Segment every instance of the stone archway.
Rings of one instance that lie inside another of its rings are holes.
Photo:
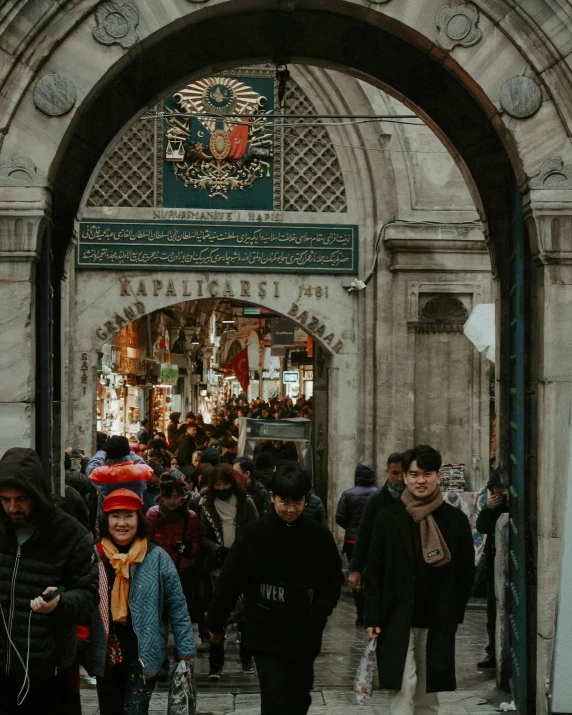
[[[528,364],[533,416],[529,492],[543,494],[543,502],[533,514],[539,604],[553,604],[539,612],[537,670],[539,714],[545,712],[544,680],[550,671],[555,599],[550,588],[559,559],[561,516],[558,500],[566,472],[571,380],[570,329],[565,316],[572,300],[566,240],[571,211],[570,102],[569,25],[543,2],[533,2],[524,10],[510,2],[477,1],[480,15],[461,18],[455,25],[471,25],[467,32],[449,32],[442,1],[367,3],[362,0],[332,0],[328,13],[314,9],[310,0],[297,2],[295,13],[274,9],[274,3],[262,2],[258,11],[248,12],[242,0],[199,3],[176,2],[158,9],[155,0],[138,0],[139,25],[115,45],[91,14],[96,0],[80,4],[61,3],[56,7],[25,1],[6,17],[3,50],[9,57],[3,77],[3,140],[0,169],[2,225],[2,299],[15,339],[2,364],[15,376],[2,391],[1,410],[23,443],[35,444],[34,421],[36,382],[41,405],[52,400],[49,372],[35,374],[34,341],[36,337],[34,264],[39,258],[42,219],[54,219],[52,238],[45,237],[43,263],[50,264],[50,250],[54,255],[54,275],[38,271],[38,296],[58,295],[74,220],[84,187],[107,143],[143,106],[189,76],[200,73],[207,65],[230,66],[244,59],[296,59],[346,69],[390,89],[413,105],[439,133],[466,174],[481,216],[485,219],[500,286],[501,337],[509,334],[508,302],[510,257],[511,184],[514,175],[523,193],[530,236],[530,252],[523,257],[531,269],[527,313],[539,347]],[[501,379],[507,389],[512,368],[504,340]]]
[[[240,273],[168,272],[116,272],[95,270],[76,273],[69,325],[73,340],[69,351],[68,389],[70,397],[68,416],[68,440],[70,444],[94,444],[96,417],[95,390],[98,353],[109,338],[129,323],[155,311],[186,301],[225,298],[235,302],[267,308],[275,314],[288,318],[314,339],[316,354],[314,438],[318,457],[315,461],[315,478],[318,492],[328,499],[327,507],[330,512],[335,509],[335,497],[343,487],[345,475],[353,472],[352,434],[343,427],[348,414],[357,414],[358,393],[355,384],[355,365],[358,360],[355,321],[357,301],[355,296],[348,296],[340,277],[322,276],[318,278],[288,275]],[[316,279],[322,289],[309,298],[304,292],[309,282],[315,285]],[[336,437],[328,449],[328,433]],[[335,470],[327,468],[331,460],[337,465]]]

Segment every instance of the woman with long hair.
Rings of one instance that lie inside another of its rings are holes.
[[[213,587],[229,551],[241,530],[248,524],[258,519],[258,513],[255,504],[247,494],[244,483],[237,478],[237,474],[229,465],[224,464],[213,467],[209,472],[206,491],[202,501],[202,508],[200,517],[201,531],[200,544],[208,558],[207,570],[210,575],[210,583]],[[218,643],[211,643],[209,657],[210,670],[209,680],[220,680],[224,663],[224,639]],[[241,637],[240,651],[243,673],[254,673],[252,657],[244,648]],[[243,623],[239,620],[239,631]]]
[[[192,627],[185,598],[176,568],[168,554],[147,539],[148,525],[142,510],[142,500],[138,495],[128,489],[118,489],[107,496],[103,503],[103,513],[99,521],[100,542],[96,546],[100,556],[99,573],[100,605],[92,620],[90,636],[91,643],[86,658],[88,671],[97,676],[97,691],[101,715],[147,715],[157,675],[166,657],[169,624],[174,635],[178,660],[189,660],[195,657],[196,651]]]

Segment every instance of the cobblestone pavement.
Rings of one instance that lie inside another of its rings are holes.
[[[358,706],[352,691],[353,678],[365,644],[364,631],[354,626],[355,612],[350,593],[345,590],[336,611],[330,619],[325,633],[322,651],[316,662],[313,701],[309,714],[320,715],[388,715],[387,692],[375,691],[370,706]],[[468,610],[464,624],[459,628],[457,640],[457,670],[458,690],[453,693],[441,693],[440,715],[487,715],[498,712],[498,704],[509,699],[507,695],[495,689],[494,674],[489,671],[478,672],[475,663],[483,657],[486,642],[485,611],[478,603],[476,609]],[[260,713],[257,675],[244,675],[240,668],[235,630],[229,629],[224,673],[220,681],[214,684],[208,681],[208,655],[199,654],[197,661],[197,683],[199,691],[198,714],[203,715],[225,715],[230,712],[251,715]],[[83,715],[99,715],[95,688],[82,682]],[[150,713],[166,713],[168,684],[159,683],[150,705]]]

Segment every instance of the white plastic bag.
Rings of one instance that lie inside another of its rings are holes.
[[[173,675],[168,700],[168,715],[195,715],[196,711],[197,696],[196,689],[194,669],[194,661],[182,660],[178,664]]]
[[[363,705],[367,705],[370,701],[373,689],[374,672],[376,665],[376,657],[377,639],[371,639],[366,647],[359,664],[354,682],[354,690],[358,704]]]

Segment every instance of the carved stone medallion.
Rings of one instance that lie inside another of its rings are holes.
[[[482,30],[478,27],[479,17],[479,12],[477,7],[470,3],[466,3],[453,8],[446,6],[442,7],[437,15],[436,22],[439,33],[437,38],[437,42],[443,49],[450,50],[457,46],[469,47],[478,43],[482,37]]]
[[[136,30],[139,23],[139,13],[137,8],[133,3],[127,2],[121,6],[109,0],[99,5],[95,12],[97,25],[93,30],[93,37],[100,43],[106,45],[118,44],[127,49],[137,43],[139,39]]]
[[[555,156],[545,161],[541,167],[539,174],[531,180],[529,185],[531,189],[538,190],[572,190],[572,165],[565,165],[561,157]]]
[[[33,96],[34,102],[37,108],[43,113],[49,116],[60,116],[65,114],[71,110],[76,101],[77,95],[75,87],[71,79],[64,74],[48,74],[39,79],[34,89]]]
[[[4,163],[0,164],[0,186],[5,187],[18,187],[41,186],[45,185],[45,179],[39,174],[33,161],[28,156],[18,154],[13,156],[11,163]]]
[[[542,102],[542,94],[540,88],[534,79],[524,76],[517,76],[508,80],[501,89],[499,100],[503,110],[512,117],[522,119],[530,117],[536,113],[540,107]]]

